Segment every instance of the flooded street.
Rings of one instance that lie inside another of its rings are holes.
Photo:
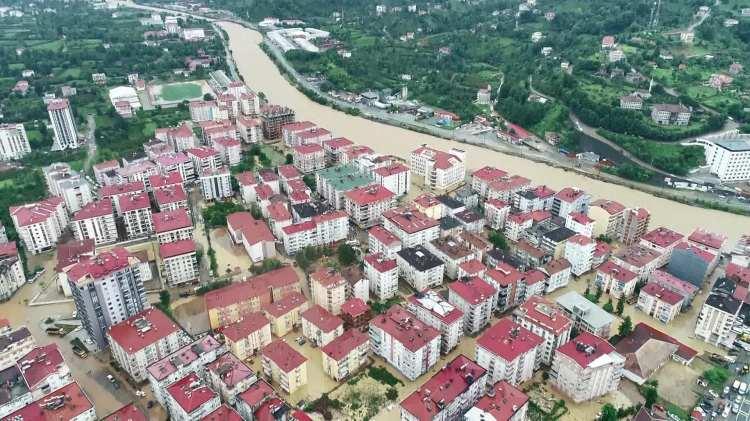
[[[687,234],[698,226],[727,234],[733,243],[741,233],[750,231],[750,218],[722,212],[694,207],[660,198],[626,187],[602,182],[571,172],[481,148],[456,142],[449,141],[349,115],[311,101],[288,82],[259,46],[262,40],[260,33],[233,23],[223,22],[219,24],[229,35],[229,44],[240,73],[250,87],[265,94],[271,102],[288,106],[296,110],[297,120],[311,120],[332,131],[335,136],[344,136],[359,144],[369,145],[378,152],[407,158],[410,151],[425,143],[444,149],[455,147],[467,151],[467,168],[475,169],[485,165],[492,165],[513,173],[521,174],[530,178],[537,184],[545,184],[557,189],[567,186],[580,186],[597,198],[606,198],[619,201],[628,206],[640,206],[648,208],[652,215],[652,226],[664,225]]]

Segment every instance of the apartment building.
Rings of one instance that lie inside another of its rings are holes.
[[[448,284],[448,301],[463,312],[463,320],[464,330],[468,333],[476,333],[486,326],[490,321],[492,317],[493,311],[496,306],[496,289],[488,283],[477,277],[471,278],[463,278]]]
[[[203,418],[218,408],[221,404],[220,397],[210,388],[206,382],[193,372],[178,380],[166,388],[166,404],[165,406],[169,413],[171,420],[180,421],[189,421]]]
[[[193,170],[196,176],[199,177],[208,172],[215,171],[221,167],[221,159],[218,153],[214,148],[207,146],[201,146],[199,147],[187,149],[185,152],[191,160],[193,164]]]
[[[344,330],[352,329],[365,330],[372,316],[372,311],[365,301],[355,296],[349,299],[342,305],[341,314],[340,316],[344,322]]]
[[[281,131],[281,139],[286,146],[293,147],[300,145],[297,135],[310,130],[316,129],[317,125],[309,121],[298,121],[294,122],[290,122],[282,125],[280,129]]]
[[[593,238],[593,233],[595,221],[586,215],[582,213],[578,212],[571,212],[566,216],[565,221],[565,226],[578,234],[586,236],[586,237]]]
[[[610,260],[597,268],[594,283],[597,287],[601,287],[603,292],[608,294],[615,299],[628,299],[633,293],[639,278],[637,274],[616,264]]]
[[[159,255],[161,259],[163,276],[166,281],[168,286],[180,286],[189,283],[198,281],[200,276],[197,255],[197,250],[195,241],[191,239],[186,239],[159,245]]]
[[[684,239],[684,235],[683,235],[665,227],[659,227],[641,236],[639,244],[655,251],[660,254],[660,256],[656,264],[658,268],[669,263],[674,249]]]
[[[300,293],[295,291],[272,303],[267,304],[262,307],[263,312],[269,320],[272,333],[278,337],[282,337],[297,327],[301,325],[301,314],[308,309],[310,305],[305,296]]]
[[[489,199],[484,202],[485,216],[485,222],[488,227],[497,230],[504,230],[505,223],[510,213],[511,207],[508,203],[498,199]]]
[[[433,254],[444,263],[445,269],[445,276],[451,279],[457,279],[459,267],[461,264],[481,257],[481,253],[477,250],[473,250],[469,245],[453,237],[446,237],[433,240],[427,243],[426,248]]]
[[[510,317],[505,317],[489,328],[476,341],[476,362],[487,371],[487,380],[490,385],[504,380],[513,385],[517,385],[530,379],[533,375],[538,353],[544,342],[542,338],[517,323],[513,322]]]
[[[122,211],[120,207],[120,198],[123,197],[142,193],[146,191],[146,187],[143,181],[136,181],[127,183],[108,185],[103,186],[100,188],[98,193],[101,200],[110,200],[115,210],[116,216],[122,216]]]
[[[605,199],[600,199],[591,203],[588,212],[588,216],[595,221],[592,233],[593,238],[604,236],[610,239],[618,239],[623,228],[625,207],[618,202]]]
[[[72,219],[72,227],[75,238],[80,241],[88,239],[94,239],[97,246],[116,242],[118,238],[117,228],[115,224],[114,210],[110,201],[105,200],[103,201],[96,201],[89,203],[75,213]]]
[[[566,187],[555,194],[552,205],[552,213],[556,216],[566,218],[568,214],[576,212],[587,214],[590,200],[590,196],[584,191],[578,188]]]
[[[505,381],[501,381],[490,387],[492,388],[464,415],[466,421],[498,420],[517,421],[526,421],[529,404],[529,398],[524,392]]]
[[[503,312],[519,304],[519,298],[521,294],[521,283],[523,278],[523,274],[515,268],[504,262],[500,262],[494,269],[489,269],[486,271],[483,279],[491,285],[497,290],[497,296],[496,301],[498,310]]]
[[[375,181],[399,197],[408,194],[411,184],[411,170],[405,165],[399,162],[395,162],[388,165],[386,165],[373,169],[372,172]]]
[[[262,348],[262,364],[264,375],[268,378],[277,383],[285,392],[290,394],[295,392],[298,388],[307,384],[307,359],[285,342],[279,339]]]
[[[426,291],[415,294],[407,298],[406,306],[407,310],[415,315],[417,319],[438,330],[441,337],[440,346],[442,354],[448,354],[457,346],[464,334],[464,313],[459,309],[448,301],[445,297],[432,290],[426,290]]]
[[[368,360],[367,356],[369,352],[370,346],[369,338],[368,334],[356,329],[349,329],[321,348],[323,371],[329,376],[338,382],[357,372]]]
[[[310,274],[310,278],[311,294],[313,303],[321,306],[335,315],[340,314],[341,306],[346,300],[346,294],[347,282],[338,272],[333,269],[327,268],[322,268]]]
[[[576,234],[568,239],[565,245],[564,258],[570,262],[571,266],[571,271],[575,276],[580,276],[591,269],[596,243],[590,238],[580,234]]]
[[[222,336],[225,344],[231,353],[241,360],[246,360],[271,342],[272,338],[271,333],[271,326],[264,313],[259,311],[248,313],[238,322],[220,327],[216,332]]]
[[[57,99],[50,101],[47,105],[47,110],[52,125],[54,136],[54,140],[52,148],[53,151],[69,149],[76,149],[80,146],[77,129],[74,116],[68,99]]]
[[[4,332],[0,336],[0,371],[3,371],[12,366],[25,355],[37,346],[36,341],[27,327],[20,327],[17,329]]]
[[[294,147],[293,150],[293,163],[294,167],[304,174],[308,174],[325,168],[325,152],[322,146],[318,144],[307,144]]]
[[[99,348],[107,348],[106,333],[109,327],[136,315],[149,307],[144,286],[140,260],[122,247],[117,247],[111,250],[99,253],[95,257],[81,261],[70,268],[67,275],[78,317],[81,321],[84,329]]]
[[[650,221],[650,214],[645,208],[627,208],[623,214],[623,219],[622,228],[618,234],[618,238],[624,245],[630,245],[638,242],[641,237],[647,232]]]
[[[374,354],[383,358],[404,376],[412,381],[426,372],[437,363],[440,352],[440,333],[434,328],[415,318],[413,314],[405,310],[399,305],[394,305],[384,314],[376,316],[370,321],[369,332],[371,349]]]
[[[553,303],[539,296],[532,296],[513,312],[513,320],[520,325],[543,339],[543,343],[538,350],[537,357],[537,367],[541,364],[547,366],[551,366],[555,350],[569,341],[573,326],[573,322],[561,311],[555,307]]]
[[[237,165],[241,162],[241,142],[237,139],[226,137],[216,138],[212,143],[212,145],[218,153],[223,165],[231,167]]]
[[[444,263],[436,256],[430,252],[423,246],[417,244],[417,246],[405,248],[396,253],[396,258],[399,274],[398,275],[418,291],[423,291],[426,289],[442,284],[445,267]]]
[[[657,320],[665,324],[669,323],[680,313],[684,300],[683,296],[671,290],[654,283],[647,283],[640,291],[636,305],[636,308],[642,311]]]
[[[429,189],[439,191],[450,191],[460,186],[464,181],[466,171],[464,159],[465,159],[465,152],[457,149],[452,149],[446,152],[426,146],[425,144],[410,153],[410,167],[414,174],[422,178],[422,184]]]
[[[226,198],[232,197],[234,193],[231,184],[231,175],[228,168],[220,168],[216,170],[205,170],[199,179],[203,196],[206,201],[218,200],[222,200]]]
[[[545,264],[540,270],[545,273],[547,277],[545,281],[545,294],[548,294],[557,289],[567,286],[570,280],[572,266],[571,266],[570,262],[563,258],[552,260]]]
[[[210,292],[204,295],[205,308],[208,313],[211,329],[238,322],[246,314],[253,312],[260,311],[262,306],[279,300],[292,293],[301,291],[298,277],[294,269],[288,266],[284,267],[261,274]]]
[[[731,330],[737,321],[742,305],[742,301],[733,296],[736,289],[736,283],[726,278],[722,278],[717,280],[702,307],[698,316],[694,332],[697,338],[715,346],[722,346],[727,348],[731,348],[736,334]]]
[[[356,188],[345,193],[345,209],[354,224],[364,229],[369,228],[380,223],[382,214],[395,205],[395,194],[382,185],[375,185],[364,187]]]
[[[480,398],[484,393],[487,380],[487,371],[472,360],[463,355],[459,355],[451,361],[424,383],[422,387],[405,398],[400,404],[401,420],[408,421],[448,421],[461,418]]]
[[[311,343],[315,346],[321,347],[326,345],[344,332],[343,320],[319,305],[313,305],[308,309],[301,313],[303,335],[309,339]]]
[[[107,338],[113,358],[126,373],[137,383],[147,380],[147,367],[184,346],[189,342],[189,337],[178,325],[158,309],[149,308],[117,324],[110,326],[107,331]]]
[[[380,252],[366,255],[364,259],[364,271],[365,277],[369,280],[370,290],[379,300],[385,300],[394,296],[398,289],[398,266],[395,258],[388,258]]]
[[[286,254],[293,255],[298,251],[308,246],[318,246],[330,244],[347,238],[349,232],[348,215],[343,211],[332,211],[314,216],[309,220],[292,224],[282,228],[282,239]]]
[[[659,266],[661,254],[654,250],[641,245],[634,244],[629,247],[619,249],[611,258],[614,263],[628,270],[637,274],[639,280],[647,280],[650,276]]]
[[[237,212],[227,215],[227,228],[234,244],[241,244],[253,263],[259,262],[266,259],[276,257],[275,238],[268,226],[263,220],[257,220],[248,212]]]
[[[343,209],[345,205],[345,193],[357,188],[371,186],[377,184],[371,175],[363,172],[355,166],[350,164],[345,164],[324,169],[315,173],[316,181],[316,191],[330,206],[336,209]]]
[[[158,156],[154,159],[159,174],[170,176],[177,173],[183,180],[194,181],[196,178],[195,170],[193,166],[193,160],[186,154],[182,152],[175,153],[172,152]],[[156,176],[152,175],[146,179],[149,181]]]
[[[123,195],[118,198],[119,206],[125,227],[127,238],[132,239],[149,236],[153,233],[153,224],[149,197],[146,192],[129,195]]]
[[[220,395],[222,401],[227,403],[223,407],[230,410],[226,405],[234,405],[239,394],[245,391],[258,380],[255,372],[245,363],[232,353],[227,352],[206,366],[207,380],[212,389]],[[207,419],[216,421],[225,420],[241,421],[241,417],[235,411],[231,415],[235,418],[211,418],[217,412],[213,412]]]
[[[472,190],[477,192],[482,198],[487,197],[490,183],[504,178],[508,176],[508,172],[495,168],[496,167],[485,166],[473,172],[471,178],[471,186]]]
[[[577,337],[556,350],[551,370],[550,379],[552,386],[569,397],[572,401],[579,403],[595,399],[618,389],[625,362],[625,358],[616,352],[614,347],[605,340],[588,332],[581,332]]]
[[[582,332],[587,332],[600,337],[609,337],[611,332],[611,328],[615,318],[595,304],[590,301],[580,294],[574,291],[571,291],[557,298],[556,303],[558,307],[564,312],[566,316],[572,320],[576,329]]]
[[[368,230],[368,250],[371,254],[378,253],[382,253],[385,258],[394,258],[396,253],[401,250],[402,246],[401,239],[380,225],[376,225]]]
[[[0,301],[9,300],[17,290],[27,283],[22,261],[19,256],[18,250],[15,242],[9,242],[5,243],[0,243]]]
[[[22,157],[31,152],[31,150],[27,135],[24,127],[22,123],[14,124],[9,124],[0,124],[0,160],[4,161],[21,159]]]
[[[706,162],[711,174],[715,174],[719,179],[725,182],[732,182],[750,179],[750,161],[748,158],[750,155],[750,137],[746,134],[741,134],[736,130],[714,135],[700,138],[695,142],[704,147]]]
[[[10,206],[9,212],[21,242],[28,252],[32,254],[37,254],[55,247],[63,231],[69,222],[66,207],[63,200],[58,197],[51,197],[41,201],[17,206]]]
[[[84,391],[77,382],[73,381],[64,386],[57,388],[7,415],[6,419],[13,420],[50,419],[67,419],[73,421],[94,421],[98,419],[95,409],[93,404]]]

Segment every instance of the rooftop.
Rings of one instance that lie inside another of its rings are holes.
[[[166,175],[157,174],[153,175],[148,178],[150,187],[155,190],[166,186],[177,185],[182,185],[183,181],[182,176],[179,171],[173,171]]]
[[[565,331],[571,327],[571,320],[555,307],[553,303],[539,296],[534,295],[515,310],[514,315],[524,318],[545,330],[553,332],[556,335]]]
[[[318,304],[312,306],[301,314],[301,317],[309,322],[324,332],[331,332],[343,325],[342,319],[336,316]]]
[[[201,419],[201,421],[242,421],[241,415],[235,410],[229,406],[225,403],[220,406],[216,409]]]
[[[307,300],[305,296],[299,292],[295,291],[286,295],[282,298],[272,303],[267,304],[263,306],[262,310],[273,317],[280,317],[295,309],[300,307],[307,303]]]
[[[511,420],[518,410],[524,406],[529,400],[528,396],[519,389],[515,387],[506,381],[502,380],[492,386],[492,392],[488,392],[485,396],[481,397],[470,411],[471,413],[476,409],[480,410],[482,414],[486,413],[490,416],[483,419],[493,419],[499,421]]]
[[[445,298],[435,291],[431,290],[427,290],[423,292],[418,292],[408,297],[407,299],[411,304],[425,309],[442,322],[446,324],[451,324],[463,318],[463,312],[452,304],[449,303]]]
[[[682,302],[683,300],[683,296],[677,293],[658,284],[654,283],[649,283],[642,288],[640,293],[649,295],[667,303],[674,306]]]
[[[716,250],[720,250],[723,246],[727,240],[726,236],[722,234],[718,234],[701,229],[697,229],[691,233],[692,234],[688,237],[688,241],[702,245]]]
[[[349,191],[345,193],[346,197],[358,206],[362,206],[394,199],[395,194],[383,186],[378,184],[379,185],[360,187]]]
[[[216,394],[198,377],[196,373],[192,372],[169,386],[166,391],[179,406],[188,414],[190,414],[212,399],[216,398]]]
[[[249,386],[247,390],[238,395],[238,399],[253,407],[257,407],[261,403],[268,398],[275,395],[273,388],[264,380],[261,379]]]
[[[455,155],[429,147],[425,145],[411,152],[411,155],[415,155],[424,157],[434,162],[435,168],[442,169],[449,169],[455,165],[462,164],[462,159]]]
[[[415,209],[402,207],[391,209],[383,213],[383,217],[386,218],[397,227],[407,233],[410,234],[416,233],[423,230],[438,226],[439,223],[425,214]]]
[[[57,389],[35,401],[12,413],[7,415],[6,420],[43,421],[72,420],[88,411],[93,409],[93,404],[89,399],[76,381],[70,383]]]
[[[206,367],[209,372],[216,374],[227,388],[231,389],[238,385],[241,382],[251,378],[255,378],[255,374],[245,363],[241,361],[233,354],[228,352],[223,354],[214,361],[206,365]]]
[[[343,303],[341,307],[341,314],[351,316],[349,317],[355,318],[365,314],[370,311],[370,307],[362,299],[355,297],[353,297]]]
[[[176,184],[174,185],[162,187],[157,189],[153,192],[155,200],[158,206],[162,206],[173,203],[183,202],[187,201],[187,195],[182,185],[180,184]]]
[[[90,259],[82,260],[70,268],[68,272],[68,278],[75,282],[80,282],[85,278],[95,280],[106,276],[112,273],[123,269],[131,264],[131,259],[132,255],[125,249],[121,247],[116,247],[110,250],[102,252]]]
[[[574,361],[582,368],[593,367],[610,363],[615,358],[619,359],[623,358],[615,352],[614,347],[610,344],[606,340],[582,330],[576,337],[560,347],[556,352],[565,355]]]
[[[17,225],[20,227],[31,225],[46,221],[49,218],[53,216],[58,206],[63,203],[63,199],[59,197],[51,197],[41,201],[17,206],[11,206],[9,209],[10,214],[17,220]]]
[[[150,201],[147,192],[141,192],[125,195],[118,196],[118,200],[121,212],[125,213],[126,212],[138,210],[143,209],[150,209]]]
[[[160,234],[180,229],[192,228],[193,224],[186,208],[179,208],[174,210],[161,212],[152,214],[153,225],[155,233]]]
[[[165,379],[180,368],[190,364],[196,360],[202,355],[215,350],[223,346],[212,335],[207,335],[199,339],[188,344],[171,354],[152,364],[147,367],[147,371],[158,381]]]
[[[477,178],[486,182],[490,182],[507,176],[508,174],[507,172],[494,167],[486,166],[477,170],[472,173],[472,177]]]
[[[94,201],[87,204],[82,207],[79,211],[74,214],[73,220],[78,221],[86,219],[99,217],[109,215],[114,215],[113,210],[112,202],[109,200],[102,200],[100,201]]]
[[[645,241],[655,245],[662,248],[671,246],[682,240],[684,237],[683,235],[667,228],[663,227],[659,227],[647,233],[641,237],[641,241]]]
[[[501,319],[495,324],[488,328],[477,340],[477,345],[498,356],[509,362],[531,351],[543,343],[543,339],[537,335],[526,329],[519,324],[512,321],[510,317],[506,317]]]
[[[644,344],[650,340],[656,340],[677,345],[676,354],[685,360],[690,361],[699,353],[694,349],[685,345],[669,335],[642,322],[636,325],[630,334],[620,339],[616,346],[616,351],[626,357],[631,353],[637,352]]]
[[[240,302],[246,301],[253,297],[269,294],[269,289],[280,288],[298,283],[299,281],[296,271],[290,266],[284,266],[284,267],[249,278],[242,282],[232,284],[226,287],[216,290],[208,292],[204,297],[207,310],[225,307]]]
[[[84,241],[72,240],[63,244],[59,244],[57,248],[57,264],[55,268],[56,272],[61,272],[69,266],[77,263],[82,260],[85,260],[91,257],[95,254],[95,240],[93,239],[82,240]]]
[[[475,252],[462,243],[452,238],[448,237],[449,238],[439,238],[431,241],[432,246],[450,258],[455,260],[464,258],[473,255]]]
[[[410,265],[419,271],[426,271],[440,266],[444,264],[439,258],[430,252],[424,247],[418,244],[417,246],[403,249],[397,252],[398,255]]]
[[[400,342],[403,346],[413,352],[418,350],[425,346],[433,340],[439,337],[440,333],[434,328],[417,319],[413,314],[412,314],[397,304],[390,307],[386,313],[374,317],[370,322],[370,326],[378,328],[384,331],[392,337],[394,341]]]
[[[234,230],[242,232],[244,241],[252,245],[263,241],[268,242],[273,242],[275,238],[269,228],[265,221],[256,219],[248,212],[236,212],[231,214],[227,215],[227,224]]]
[[[131,403],[124,406],[112,413],[104,417],[101,421],[148,421],[146,416],[141,409],[136,406],[135,403]]]
[[[126,352],[133,354],[148,346],[166,338],[173,333],[181,331],[181,328],[161,311],[155,308],[150,308],[117,324],[110,327],[107,332],[110,340],[115,342]]]
[[[576,201],[582,197],[586,195],[585,191],[577,188],[570,187],[566,187],[561,190],[555,194],[555,198],[565,202],[572,203]]]
[[[641,268],[652,262],[660,257],[661,253],[649,248],[636,244],[629,247],[620,249],[613,255],[617,258],[635,267]]]
[[[624,206],[618,202],[610,200],[603,199],[599,199],[591,203],[591,207],[599,207],[609,214],[611,215],[615,215],[625,210]]]
[[[364,259],[366,263],[371,266],[376,270],[381,273],[386,272],[393,270],[397,268],[397,262],[395,258],[389,259],[384,257],[383,253],[375,253],[366,255]]]
[[[246,313],[242,316],[241,320],[235,323],[218,328],[217,333],[221,334],[226,338],[234,342],[241,341],[262,328],[269,325],[269,321],[266,317],[263,312],[258,311]]]
[[[361,173],[355,166],[348,164],[331,167],[321,170],[316,173],[317,177],[329,184],[336,191],[348,191],[358,187],[368,186],[374,183],[374,179],[369,175]]]
[[[448,289],[459,296],[470,305],[476,305],[492,299],[497,291],[489,284],[478,277],[473,277],[471,278],[465,278],[448,284]]]
[[[53,343],[36,347],[18,359],[17,364],[25,380],[28,387],[33,390],[41,386],[44,381],[52,374],[66,366],[63,356],[60,351],[57,344]]]
[[[133,182],[119,184],[102,186],[99,190],[99,196],[103,198],[129,193],[141,192],[145,190],[145,186],[143,181],[135,181]]]
[[[611,325],[615,319],[614,317],[595,304],[590,301],[580,294],[574,291],[571,291],[557,298],[556,304],[574,315],[574,317],[583,319],[588,325],[595,329]]]
[[[629,270],[622,267],[610,260],[609,260],[597,268],[597,272],[607,275],[615,279],[619,282],[623,284],[627,284],[631,282],[636,280],[637,275]]]
[[[279,367],[279,369],[287,373],[295,369],[306,362],[308,358],[306,358],[281,339],[277,339],[262,349],[262,353],[263,357],[273,361],[275,365]]]
[[[162,259],[166,259],[190,253],[196,252],[196,244],[194,240],[190,239],[179,240],[179,241],[162,244],[159,245],[159,254]]]
[[[339,361],[364,344],[369,342],[369,335],[360,331],[359,329],[350,329],[334,339],[326,345],[321,348],[321,351],[334,360]]]

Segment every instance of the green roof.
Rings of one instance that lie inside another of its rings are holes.
[[[374,182],[374,178],[368,175],[359,172],[359,171],[356,167],[346,164],[348,165],[341,165],[329,168],[319,171],[317,175],[323,180],[324,180],[337,191],[348,191],[356,188],[370,185]]]

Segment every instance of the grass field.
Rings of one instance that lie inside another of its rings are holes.
[[[158,98],[163,101],[180,101],[187,100],[199,97],[202,95],[202,90],[200,84],[189,82],[177,83],[163,86]]]

